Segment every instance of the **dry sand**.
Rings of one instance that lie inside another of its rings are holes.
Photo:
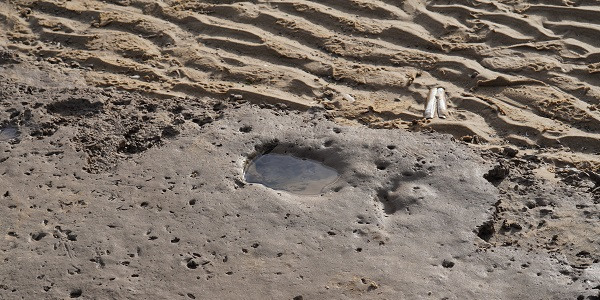
[[[369,296],[373,298],[476,299],[570,298],[597,299],[600,286],[600,75],[600,0],[482,1],[254,1],[91,1],[13,0],[0,2],[0,147],[0,206],[4,264],[0,268],[0,298],[40,297],[141,298],[275,297],[334,298]],[[243,165],[263,144],[274,139],[300,148],[290,152],[318,159],[343,172],[341,184],[317,202],[243,183]],[[440,85],[448,91],[450,115],[446,120],[421,118],[428,89]],[[332,141],[340,144],[334,151],[311,154],[307,147],[315,150]],[[213,192],[232,200],[231,206],[208,201]],[[436,155],[434,149],[452,149],[451,158]],[[399,175],[410,169],[420,175],[409,180]],[[383,243],[385,247],[359,246],[357,241]],[[406,180],[416,184],[420,193],[401,183]],[[238,131],[243,125],[255,128],[246,135]],[[199,174],[211,178],[199,183],[194,178]],[[344,128],[340,134],[329,132],[334,127]],[[202,158],[187,158],[187,150]],[[271,110],[250,106],[245,100]],[[235,268],[225,264],[232,257]]]
[[[255,102],[285,103],[297,107],[324,106],[341,122],[359,123],[378,128],[430,128],[459,138],[477,135],[477,141],[493,144],[511,144],[527,147],[547,147],[544,156],[561,161],[598,165],[600,148],[600,64],[598,17],[600,13],[599,2],[594,0],[500,1],[350,1],[342,4],[337,1],[140,1],[126,0],[102,1],[61,1],[13,0],[0,4],[2,43],[26,57],[50,61],[58,69],[83,70],[82,79],[91,86],[115,87],[162,96],[182,95],[225,97],[235,93]],[[428,88],[437,85],[445,87],[449,93],[452,115],[448,120],[412,123],[420,117]],[[347,93],[357,100],[351,104],[343,98]]]

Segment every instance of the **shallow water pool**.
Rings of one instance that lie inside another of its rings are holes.
[[[0,141],[9,141],[17,138],[18,136],[18,131],[16,128],[12,127],[3,127],[5,128],[0,127]]]
[[[322,193],[326,187],[335,182],[339,176],[338,172],[334,169],[326,166],[319,162],[304,158],[299,158],[291,155],[273,154],[269,153],[258,157],[251,162],[247,168],[244,175],[246,181],[250,183],[258,183],[273,189],[287,191],[291,193],[306,195],[314,195]]]

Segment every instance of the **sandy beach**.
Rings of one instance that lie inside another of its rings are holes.
[[[483,1],[356,0],[286,1],[13,0],[0,2],[0,229],[4,241],[1,247],[0,290],[1,299],[54,299],[77,298],[100,299],[594,299],[600,298],[600,2],[596,0]],[[244,171],[253,158],[269,152],[314,160],[339,173],[339,179],[317,196],[298,195],[245,182]],[[422,117],[430,88],[443,87],[448,99],[448,118]]]

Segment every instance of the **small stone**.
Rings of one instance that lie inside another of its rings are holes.
[[[231,101],[232,100],[238,101],[243,100],[243,96],[240,94],[231,94],[230,97]]]

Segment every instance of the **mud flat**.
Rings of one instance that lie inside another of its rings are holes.
[[[3,236],[0,297],[7,299],[36,298],[163,298],[167,299],[240,298],[322,299],[327,298],[519,299],[537,297],[545,299],[596,298],[599,284],[598,243],[589,237],[599,234],[597,201],[589,190],[594,182],[575,169],[565,178],[547,175],[543,161],[510,150],[481,152],[446,135],[344,126],[329,121],[323,111],[296,112],[255,106],[248,103],[189,97],[162,101],[127,92],[86,87],[59,86],[75,78],[64,77],[54,86],[33,86],[3,77],[0,85],[3,102],[0,117],[17,130],[13,139],[0,141],[0,211]],[[265,152],[311,159],[339,172],[339,179],[319,195],[299,195],[244,182],[244,169],[252,159]],[[577,184],[568,184],[575,175]]]

